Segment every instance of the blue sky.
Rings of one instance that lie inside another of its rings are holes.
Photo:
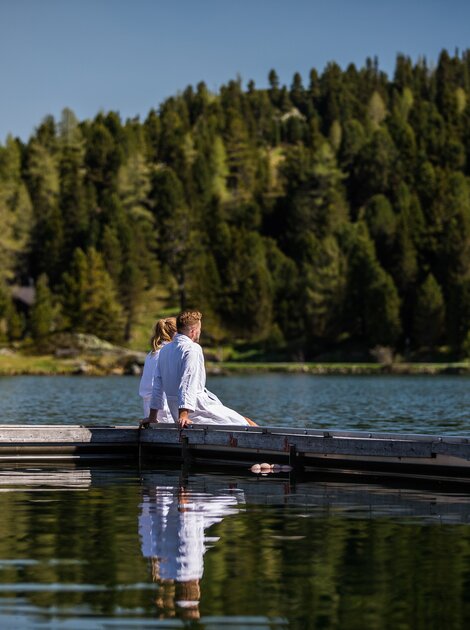
[[[58,118],[63,107],[70,107],[80,119],[93,117],[101,110],[118,110],[123,119],[137,115],[144,119],[150,108],[157,107],[167,97],[203,79],[212,91],[239,74],[245,83],[252,78],[259,87],[266,87],[268,70],[275,68],[283,83],[290,84],[294,72],[299,71],[307,84],[309,70],[314,67],[321,71],[328,61],[335,60],[344,68],[351,61],[361,66],[367,56],[378,56],[380,67],[392,75],[397,52],[403,52],[415,60],[423,54],[431,62],[435,62],[442,48],[464,50],[470,47],[470,1],[461,0],[285,0],[0,0],[0,143],[9,132],[26,140],[46,114]]]

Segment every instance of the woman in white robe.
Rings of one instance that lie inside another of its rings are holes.
[[[143,402],[144,418],[148,418],[150,411],[150,403],[152,392],[154,377],[160,351],[162,347],[171,341],[176,331],[176,322],[175,318],[165,318],[157,321],[154,328],[154,333],[151,340],[151,345],[152,349],[146,357],[139,387],[139,393]],[[157,415],[158,422],[174,422],[172,417],[167,403],[165,398],[162,408]]]

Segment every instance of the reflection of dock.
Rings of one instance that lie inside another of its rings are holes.
[[[191,492],[218,495],[236,490],[242,492],[246,506],[253,505],[284,506],[300,510],[305,517],[339,516],[352,519],[377,518],[416,518],[421,522],[470,523],[470,494],[463,492],[447,492],[373,483],[362,483],[355,477],[355,483],[326,481],[309,481],[292,484],[287,480],[277,479],[273,477],[253,478],[240,478],[223,475],[212,476],[204,475],[193,475],[188,480],[187,485]],[[178,472],[160,472],[144,473],[142,479],[145,485],[149,487],[158,485],[178,488],[181,483],[181,477]]]
[[[159,487],[177,492],[183,488],[193,496],[209,505],[213,497],[226,497],[230,500],[223,505],[230,508],[234,497],[243,497],[242,504],[246,510],[251,505],[260,505],[290,508],[300,512],[304,518],[314,518],[327,516],[355,519],[396,518],[417,519],[422,523],[470,523],[470,493],[461,487],[459,491],[413,484],[413,480],[367,483],[359,476],[349,477],[347,481],[325,481],[315,474],[315,480],[306,480],[294,482],[286,477],[227,474],[189,474],[186,469],[162,470],[143,470],[136,476],[134,467],[117,467],[117,463],[107,466],[99,465],[91,467],[78,462],[44,463],[33,465],[5,463],[0,462],[0,492],[85,490],[113,486],[117,483],[123,486],[141,484],[149,493],[152,488]]]
[[[20,490],[84,490],[90,487],[92,478],[90,469],[73,469],[53,470],[38,468],[31,470],[22,470],[0,469],[0,492],[16,492]]]
[[[136,427],[89,427],[69,425],[46,426],[4,425],[0,427],[0,461],[39,460],[64,460],[69,459],[103,461],[111,459],[138,459],[150,464],[163,461],[184,462],[188,464],[243,467],[262,462],[289,464],[296,471],[317,471],[352,474],[367,473],[395,476],[419,476],[437,478],[470,479],[470,438],[460,437],[302,429],[252,427],[221,427],[196,425],[181,431],[175,426],[162,424],[153,429],[140,430]]]

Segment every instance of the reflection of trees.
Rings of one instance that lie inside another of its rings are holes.
[[[208,534],[221,539],[204,557],[204,572],[199,584],[201,615],[251,615],[288,618],[295,629],[339,628],[349,630],[368,628],[464,628],[470,625],[470,529],[467,524],[424,524],[421,519],[397,520],[384,516],[373,519],[362,515],[351,518],[331,504],[328,512],[321,506],[284,506],[280,501],[275,505],[247,504],[246,510],[213,524]],[[1,590],[1,598],[20,596],[47,614],[47,609],[53,607],[73,615],[75,608],[111,616],[122,608],[149,617],[155,616],[155,586],[151,580],[148,563],[142,556],[136,524],[140,516],[141,488],[140,483],[114,483],[81,491],[56,490],[0,492],[0,584],[19,585],[10,591]],[[157,604],[164,616],[169,616],[176,600],[192,597],[191,593],[181,594],[179,584],[169,583],[158,588]],[[96,589],[68,591],[46,590],[48,585],[96,585]],[[41,592],[22,592],[20,584],[44,584]],[[147,583],[148,588],[125,588]],[[154,563],[155,578],[159,579],[158,566]]]
[[[16,563],[0,569],[0,583],[14,584],[29,583],[46,585],[44,590],[23,594],[31,604],[45,609],[52,607],[64,610],[85,605],[100,614],[112,614],[118,606],[125,608],[149,607],[148,593],[140,590],[118,590],[120,585],[146,582],[146,571],[141,561],[137,535],[129,535],[130,522],[134,527],[138,514],[138,492],[136,487],[124,484],[92,487],[87,491],[48,490],[0,493],[0,559],[16,559]],[[91,585],[89,590],[47,589],[47,584],[64,586]]]
[[[467,582],[470,570],[470,532],[465,525],[431,526],[414,523],[405,524],[386,519],[368,520],[353,520],[339,516],[290,519],[281,514],[274,518],[266,517],[266,510],[248,507],[249,519],[223,521],[218,530],[222,539],[239,541],[238,548],[228,545],[218,547],[207,557],[201,609],[211,608],[212,614],[236,615],[241,609],[247,614],[281,615],[297,623],[297,628],[421,628],[464,627],[470,619],[470,606],[466,601]],[[305,538],[289,540],[289,536]],[[287,538],[273,539],[273,535]]]

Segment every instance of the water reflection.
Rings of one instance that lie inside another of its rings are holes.
[[[32,467],[18,470],[13,467],[0,469],[0,492],[17,492],[21,490],[36,491],[40,491],[44,489],[49,489],[62,490],[66,489],[75,490],[86,490],[90,487],[92,480],[91,470],[86,468],[78,469],[74,467],[58,470],[54,470]]]
[[[289,478],[192,474],[184,478],[179,470],[143,472],[135,469],[61,466],[54,468],[10,466],[0,470],[0,627],[28,627],[94,628],[119,626],[124,627],[194,628],[209,630],[248,627],[252,630],[339,628],[347,630],[362,628],[470,628],[470,493],[466,489],[445,491],[440,487],[429,488],[316,479],[294,483]]]
[[[157,485],[145,484],[139,519],[139,532],[143,556],[150,559],[153,580],[159,587],[156,603],[161,618],[180,616],[185,619],[200,619],[199,607],[201,592],[200,582],[204,571],[204,553],[220,539],[207,534],[210,527],[222,521],[224,517],[237,514],[244,504],[244,495],[242,490],[234,488],[219,494],[192,491],[183,485]]]

